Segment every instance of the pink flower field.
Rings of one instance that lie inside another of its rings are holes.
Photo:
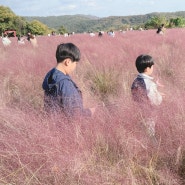
[[[18,45],[16,38],[9,38],[12,42],[10,46],[5,47],[0,43],[0,128],[0,184],[5,185],[181,185],[185,184],[185,64],[185,29],[167,29],[164,35],[157,35],[155,30],[115,32],[115,37],[110,37],[106,33],[101,37],[92,37],[88,34],[76,34],[69,37],[59,36],[43,36],[37,37],[38,47],[33,47],[28,41],[23,45]],[[64,42],[72,42],[80,48],[82,57],[72,77],[82,91],[85,107],[97,107],[94,116],[90,118],[75,120],[68,123],[61,117],[48,117],[43,110],[43,97],[42,82],[46,73],[56,65],[55,53],[57,45]],[[135,63],[136,57],[141,54],[150,54],[155,61],[153,78],[164,85],[158,89],[165,94],[163,102],[157,110],[156,133],[155,138],[149,136],[143,124],[143,115],[133,103],[130,90],[133,81],[137,74]]]

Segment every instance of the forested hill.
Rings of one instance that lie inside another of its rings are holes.
[[[52,28],[57,29],[62,26],[63,26],[70,32],[83,32],[94,31],[116,29],[114,30],[122,29],[127,25],[136,26],[141,25],[145,23],[150,19],[155,16],[163,16],[167,19],[179,17],[181,17],[185,18],[185,11],[179,11],[181,12],[163,13],[159,13],[159,12],[142,15],[122,16],[112,16],[103,18],[95,17],[97,16],[81,15],[71,15],[57,16],[37,17],[38,16],[32,17],[23,17],[28,21],[37,20],[45,24],[49,27]]]

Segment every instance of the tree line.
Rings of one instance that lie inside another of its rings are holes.
[[[26,18],[18,16],[8,7],[0,6],[0,33],[3,34],[7,30],[16,30],[16,35],[25,35],[29,32],[35,35],[46,35],[52,33],[62,34],[70,32],[84,32],[91,31],[95,32],[98,31],[121,30],[125,30],[131,27],[136,30],[141,27],[144,29],[155,29],[163,24],[168,28],[179,27],[185,27],[185,16],[180,16],[168,17],[164,15],[160,14],[154,14],[151,16],[145,17],[141,15],[139,16],[129,16],[125,18],[112,16],[113,17],[104,18],[100,19],[96,18],[97,19],[91,19],[79,18],[79,16],[76,16],[77,22],[74,18],[70,17],[65,21],[65,26],[64,24],[58,25],[54,28],[48,26],[45,22],[45,24],[38,19],[31,19],[29,22]]]
[[[0,30],[1,36],[5,31],[10,30],[15,30],[18,36],[25,35],[29,32],[30,32],[35,35],[46,35],[56,30],[53,29],[48,27],[48,26],[37,20],[28,21],[24,18],[20,16],[18,16],[8,7],[0,6]],[[62,34],[67,32],[67,31],[62,25],[57,31],[57,32]]]

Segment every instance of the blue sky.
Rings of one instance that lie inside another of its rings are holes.
[[[54,15],[52,16],[65,15],[73,15],[78,14],[93,15],[99,17],[118,16],[137,15],[150,13],[155,12],[166,12],[185,11],[185,0],[49,0],[0,0],[0,5],[8,7],[17,15],[22,16],[49,16]]]

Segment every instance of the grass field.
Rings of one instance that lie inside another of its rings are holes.
[[[185,29],[167,29],[165,35],[157,35],[156,30],[138,31],[130,31],[123,33],[117,32],[114,38],[104,34],[101,38],[97,36],[91,37],[87,34],[76,34],[69,37],[57,36],[49,37],[45,36],[37,37],[38,47],[34,48],[28,41],[25,45],[18,45],[16,38],[11,38],[12,44],[6,48],[0,43],[0,146],[0,184],[5,185],[130,185],[183,185],[185,181],[185,63]],[[43,109],[43,92],[41,86],[45,74],[56,65],[55,54],[57,45],[64,42],[72,42],[80,48],[82,54],[82,58],[72,76],[82,91],[85,107],[92,107],[99,105],[93,117],[67,123],[60,117],[54,119],[45,115]],[[156,139],[149,137],[142,124],[142,115],[134,105],[131,98],[130,87],[137,74],[135,66],[135,58],[141,54],[148,54],[154,57],[155,63],[153,77],[165,86],[158,89],[166,94],[163,101],[158,110],[158,118],[156,124]]]

